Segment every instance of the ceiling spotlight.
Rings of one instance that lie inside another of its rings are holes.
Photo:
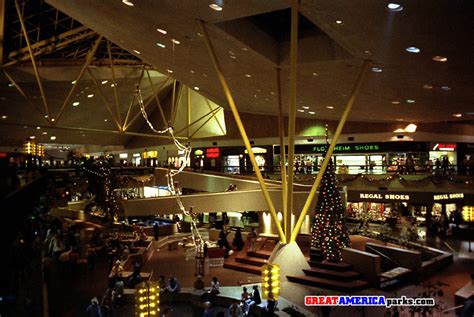
[[[392,101],[391,103],[395,105],[400,104],[400,101]]]
[[[388,10],[397,12],[398,11],[402,11],[403,9],[403,8],[400,4],[394,3],[389,3],[387,6],[387,8]]]
[[[417,127],[417,125],[412,123],[410,124],[409,124],[405,127],[405,131],[410,133],[414,133],[416,131]]]
[[[249,74],[245,74],[246,77],[249,78],[252,76]]]
[[[32,139],[35,139],[35,136],[31,136],[28,138]]]
[[[309,111],[308,113],[312,115],[316,114],[315,113],[314,111]]]
[[[51,118],[51,122],[55,122],[55,118]]]
[[[56,136],[51,136],[50,139],[51,140],[53,141],[56,140]]]
[[[308,109],[311,107],[307,106],[303,106],[302,108],[307,110]]]
[[[427,89],[431,89],[434,87],[432,85],[426,84],[422,86],[424,87],[422,88]]]
[[[137,50],[133,50],[133,52],[135,52],[137,54],[141,54],[141,52]]]
[[[378,73],[382,72],[382,69],[378,67],[374,67],[370,70],[372,70],[372,72]]]
[[[156,43],[157,46],[161,48],[166,48],[166,45],[158,42],[159,43]]]
[[[327,109],[334,109],[334,106],[326,106]]]
[[[408,47],[405,50],[410,53],[419,53],[421,50],[419,48],[412,46]]]
[[[39,130],[42,128],[39,126],[37,126],[36,129]]]
[[[108,81],[109,80],[104,80],[100,83],[102,84],[106,84]]]
[[[319,74],[315,72],[314,71],[312,75],[315,76],[319,76]]]
[[[81,103],[77,101],[75,103],[74,101],[72,105],[75,107],[79,105]]]
[[[180,44],[180,41],[175,39],[170,40],[174,43],[172,44],[178,44],[176,45]]]
[[[452,89],[448,86],[442,86],[441,89],[447,91],[451,90]]]
[[[2,115],[1,118],[3,119],[7,119],[7,116],[6,115]]]
[[[117,84],[113,83],[109,86],[111,87],[115,87],[116,85]]]
[[[71,83],[72,85],[73,83],[73,85],[77,83],[76,79],[75,81],[74,79]]]
[[[210,6],[209,7],[214,10],[217,11],[222,11],[223,9],[222,7],[217,4],[213,3],[208,5]]]
[[[200,90],[200,88],[196,86],[193,88],[198,91]]]
[[[337,24],[341,24],[344,23],[340,20],[336,20],[335,23]]]
[[[453,116],[458,118],[462,117],[462,114],[460,113],[456,113],[454,114],[453,115]]]
[[[49,116],[48,115],[44,115],[44,118],[48,118]]]
[[[128,6],[134,6],[134,3],[129,0],[122,0],[122,3]]]
[[[173,70],[169,69],[167,69],[168,74],[169,73],[173,73]]]
[[[157,30],[158,32],[163,34],[167,34],[167,31],[163,29],[159,28],[157,28]]]
[[[401,133],[406,132],[406,130],[401,128],[395,130],[392,132],[397,133]]]
[[[47,132],[45,131],[41,133],[43,134],[41,135],[47,135]]]
[[[435,56],[431,59],[433,59],[433,61],[441,62],[445,62],[447,61],[447,57],[441,56]]]
[[[13,87],[16,86],[12,83],[9,83],[8,86],[9,87]]]
[[[108,122],[108,119],[104,119],[104,122]]]
[[[94,97],[94,94],[88,94],[87,97],[90,98]]]
[[[306,111],[302,109],[300,109],[296,110],[299,112],[303,112],[302,113]]]
[[[411,99],[407,99],[406,102],[409,103],[415,103],[415,100]]]

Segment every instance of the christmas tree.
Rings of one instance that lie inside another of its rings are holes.
[[[338,188],[334,165],[331,159],[323,176],[319,188],[319,196],[313,221],[312,228],[312,236],[311,247],[320,249],[325,260],[338,263],[342,261],[342,248],[349,246],[350,242],[345,221],[345,211]]]

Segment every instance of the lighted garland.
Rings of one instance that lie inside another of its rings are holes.
[[[182,201],[180,192],[175,189],[174,182],[174,176],[182,172],[186,166],[185,163],[176,170],[169,169],[167,175],[167,181],[169,190],[176,200],[179,208],[183,214],[191,218],[191,229],[193,241],[196,247],[196,252],[201,252],[204,246],[204,242],[198,230],[197,225],[195,220],[198,214],[192,212],[192,210],[186,210]],[[139,86],[137,84],[136,93],[142,115],[145,120],[152,131],[158,134],[162,134],[169,133],[178,150],[183,152],[185,158],[184,162],[187,162],[189,160],[192,149],[189,145],[184,145],[175,137],[172,126],[162,130],[157,130],[153,125],[148,118]]]

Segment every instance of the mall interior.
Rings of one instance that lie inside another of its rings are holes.
[[[0,316],[195,316],[474,316],[474,122],[474,2],[467,0],[400,1],[222,0],[172,1],[168,0],[0,0],[0,167],[1,225]],[[405,304],[387,300],[403,298],[411,300]]]

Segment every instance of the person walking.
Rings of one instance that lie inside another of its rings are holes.
[[[99,305],[99,303],[97,297],[95,297],[91,299],[91,303],[86,309],[86,313],[88,317],[100,317],[104,316],[102,314],[101,308]]]
[[[255,228],[252,228],[250,234],[249,232],[250,247],[250,251],[255,252],[256,250],[256,243],[258,235]]]
[[[155,222],[153,227],[154,239],[156,241],[158,241],[159,227],[158,223],[156,222]]]

